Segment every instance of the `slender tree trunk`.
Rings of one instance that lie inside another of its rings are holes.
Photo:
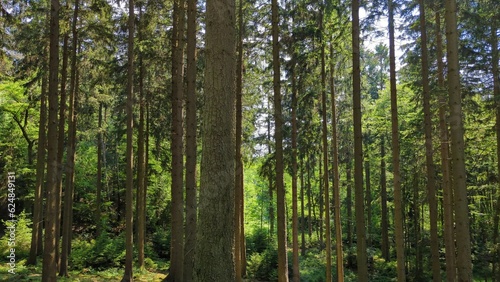
[[[269,180],[268,178],[269,184],[268,183],[269,189],[268,188],[269,197],[269,224],[270,222],[269,237],[270,239],[274,238],[274,223],[275,217],[274,213],[273,200],[273,176],[271,172],[269,175]],[[268,119],[267,121],[268,147],[268,154],[270,155],[272,152],[270,141],[271,139],[271,130],[270,119]]]
[[[186,217],[185,236],[183,281],[193,281],[194,251],[196,246],[197,202],[196,172],[197,152],[197,145],[196,92],[196,13],[197,0],[187,0],[187,47],[186,54],[187,58],[186,89],[186,164]]]
[[[447,281],[451,282],[456,280],[456,264],[454,230],[454,218],[453,214],[454,210],[453,205],[453,193],[451,185],[450,170],[448,127],[446,119],[447,107],[446,95],[443,93],[439,93],[439,101],[440,105],[439,110],[439,121],[441,145],[440,147],[441,163],[443,178],[443,184],[444,227],[445,256],[446,264],[446,273]],[[440,7],[436,7],[435,21],[436,23],[436,48],[437,64],[438,86],[440,92],[445,90],[444,71],[441,28],[441,21],[439,11]]]
[[[277,201],[278,247],[278,281],[283,282],[288,281],[287,245],[287,236],[285,202],[285,195],[283,173],[284,175],[283,158],[283,134],[282,130],[283,124],[282,108],[281,104],[280,65],[279,30],[279,8],[277,0],[272,0],[272,28],[273,50],[273,77],[274,99],[275,138],[276,160],[276,179]]]
[[[499,58],[497,30],[498,20],[498,12],[491,26],[491,34],[492,56],[492,73],[494,81],[494,96],[496,103],[496,121],[497,155],[497,161],[498,179],[500,179],[500,88],[499,65],[498,67]],[[494,219],[493,242],[496,247],[496,254],[497,260],[493,262],[493,273],[494,281],[500,281],[500,260],[497,258],[500,258],[500,248],[498,248],[499,227],[500,215],[500,188],[497,192],[497,200],[495,212]],[[500,186],[500,180],[499,183]]]
[[[417,175],[413,175],[413,180],[412,186],[413,192],[413,218],[409,219],[413,221],[413,236],[414,240],[413,247],[415,251],[415,269],[414,276],[416,281],[422,281],[422,273],[423,269],[422,264],[421,243],[420,212],[419,185]]]
[[[127,162],[126,165],[126,220],[125,218],[126,226],[126,247],[125,270],[122,282],[128,282],[133,281],[133,200],[133,194],[134,182],[133,167],[134,163],[133,158],[133,105],[134,95],[133,91],[134,77],[134,35],[135,25],[134,0],[129,0],[128,3],[129,7],[128,20],[128,47],[127,54],[128,58],[127,81],[127,87],[126,91],[127,95],[126,103],[127,125],[126,136],[127,134],[126,157]]]
[[[57,163],[58,135],[57,120],[58,122],[58,76],[59,54],[59,15],[60,5],[59,0],[51,0],[50,27],[49,76],[48,109],[48,129],[47,138],[48,142],[47,155],[47,199],[46,201],[47,209],[45,231],[43,260],[42,273],[42,281],[56,281],[57,268],[56,253],[56,241],[58,237],[56,230],[58,216],[57,205],[58,194],[57,177],[58,167]]]
[[[430,105],[431,99],[430,95],[428,54],[427,45],[427,38],[426,21],[424,1],[423,0],[419,0],[420,22],[421,44],[421,57],[423,93],[424,123],[425,140],[426,156],[427,181],[430,221],[430,234],[431,262],[431,266],[433,277],[433,281],[436,282],[441,281],[440,270],[439,254],[438,229],[437,223],[438,219],[438,209],[436,197],[435,172],[435,167],[433,159],[432,128],[432,119]]]
[[[146,164],[145,163],[145,105],[144,82],[144,69],[143,56],[141,52],[139,52],[138,65],[139,63],[139,118],[138,131],[137,154],[137,189],[136,204],[137,222],[136,227],[137,237],[138,267],[144,270],[145,250],[145,239],[146,219],[145,186],[144,188],[146,174],[145,173]],[[139,3],[139,14],[138,37],[139,42],[143,43],[143,28],[144,22],[142,8],[142,3]]]
[[[37,260],[37,256],[39,253],[39,242],[41,235],[43,216],[42,218],[43,208],[43,192],[44,172],[46,164],[45,160],[46,154],[46,135],[47,113],[46,97],[47,95],[47,80],[46,75],[43,75],[42,80],[40,108],[40,119],[38,131],[37,165],[36,170],[36,180],[34,204],[33,219],[30,253],[27,263],[29,265],[35,265]]]
[[[72,35],[73,39],[71,51],[71,64],[70,87],[70,91],[68,117],[68,143],[66,161],[66,178],[64,200],[64,215],[62,232],[63,236],[61,258],[59,276],[68,276],[68,265],[71,241],[72,229],[72,213],[73,203],[74,171],[76,144],[76,103],[78,87],[77,68],[77,47],[78,41],[77,26],[77,22],[79,10],[79,0],[75,0],[75,5],[72,23]],[[64,129],[64,125],[60,125],[60,129]]]
[[[372,213],[371,200],[372,202],[371,195],[371,179],[370,181],[371,175],[370,164],[369,160],[365,160],[364,165],[365,170],[366,192],[366,203],[367,219],[366,223],[367,233],[367,247],[371,247],[372,243],[371,242],[371,237],[370,230],[371,232]],[[367,145],[368,147],[368,143],[367,141]],[[369,157],[366,158],[369,159]]]
[[[102,159],[103,153],[103,130],[102,126],[103,114],[103,106],[102,101],[99,105],[98,123],[97,160],[97,166],[96,201],[96,209],[95,220],[97,228],[96,233],[96,237],[100,237],[98,236],[102,233],[103,223],[101,220],[101,214],[102,210],[101,206],[102,200],[102,171],[103,163]]]
[[[330,214],[329,181],[328,156],[328,144],[327,135],[328,131],[327,126],[327,110],[326,87],[326,73],[325,50],[325,45],[324,38],[321,38],[321,82],[322,118],[322,122],[323,168],[324,173],[323,174],[325,205],[325,225],[326,233],[325,231],[326,253],[326,282],[332,282],[332,277],[331,241]],[[321,14],[320,30],[324,33],[323,24],[323,14]]]
[[[305,189],[304,174],[304,162],[303,157],[301,154],[300,161],[300,175],[301,173],[300,182],[300,189],[301,211],[301,256],[305,256],[306,254],[306,242],[305,235],[307,227],[306,227],[305,206],[305,194],[304,187]]]
[[[353,241],[352,230],[352,179],[351,164],[351,160],[348,160],[348,162],[346,165],[346,175],[347,189],[346,194],[347,200],[346,198],[347,219],[347,235],[348,249],[349,251],[352,246]]]
[[[457,267],[458,281],[472,281],[471,244],[470,239],[469,218],[464,151],[464,133],[462,117],[461,92],[458,52],[457,9],[455,0],[446,0],[445,3],[446,12],[445,16],[446,28],[447,50],[448,74],[448,88],[450,113],[449,117],[451,133],[451,149],[452,171],[454,191],[456,239],[457,251]]]
[[[312,202],[312,198],[311,175],[311,171],[310,165],[311,167],[310,159],[310,155],[308,155],[308,158],[306,166],[307,168],[307,185],[308,211],[308,229],[309,241],[312,242],[312,219],[313,221],[312,212],[312,207],[313,203]]]
[[[387,190],[386,171],[385,152],[385,148],[384,135],[381,138],[381,166],[380,164],[381,170],[380,176],[381,196],[381,226],[382,238],[381,247],[382,255],[386,262],[390,262],[390,249],[388,229],[389,227],[388,217],[387,200]]]
[[[389,14],[389,23],[390,75],[391,108],[392,140],[393,181],[394,183],[394,203],[395,213],[394,218],[397,261],[397,273],[398,281],[401,282],[406,281],[405,264],[404,232],[403,227],[403,200],[401,188],[400,154],[398,119],[397,96],[396,81],[394,31],[394,6],[392,0],[388,0]]]
[[[330,89],[331,95],[332,125],[332,138],[333,160],[333,186],[334,208],[334,221],[335,227],[336,249],[337,278],[337,282],[344,282],[344,277],[343,257],[342,236],[341,212],[340,193],[340,187],[339,162],[339,158],[337,132],[337,123],[336,100],[334,81],[334,70],[333,57],[330,60]],[[330,55],[333,56],[333,44],[330,41]]]
[[[293,54],[292,79],[292,105],[291,109],[292,121],[292,235],[293,257],[293,282],[300,282],[299,257],[298,227],[298,205],[297,176],[298,172],[297,165],[297,118],[296,114],[297,104],[297,97],[296,72],[295,54]]]
[[[195,266],[194,281],[235,281],[234,233],[235,143],[236,54],[235,5],[235,0],[208,0],[207,4],[206,17],[206,46],[205,91],[205,100],[203,120],[203,131],[201,170],[200,193],[199,212],[195,258]]]
[[[324,229],[323,231],[324,223],[324,216],[323,218],[324,210],[324,184],[323,161],[322,157],[318,157],[319,176],[319,180],[318,178],[319,186],[319,220],[317,224],[317,229],[319,233],[319,246],[320,250],[323,250],[325,246],[324,243]],[[321,148],[321,154],[323,148]]]
[[[359,0],[352,0],[352,35],[353,57],[353,112],[354,134],[354,144],[355,166],[354,172],[355,190],[355,206],[356,226],[357,248],[357,259],[358,281],[368,281],[366,234],[365,230],[365,226],[363,182],[363,156],[362,143],[361,120],[361,83],[360,60],[360,41],[359,12]]]

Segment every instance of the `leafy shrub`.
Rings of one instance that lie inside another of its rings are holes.
[[[24,257],[28,257],[30,249],[32,228],[31,227],[32,221],[28,218],[24,212],[23,212],[16,217],[17,221],[15,224],[15,241],[12,241],[10,246],[9,241],[11,234],[10,229],[6,228],[4,236],[0,240],[0,248],[3,250],[2,255],[7,255],[13,247],[15,250],[16,257],[20,258]],[[7,227],[12,226],[12,223],[8,221],[1,221]],[[15,245],[11,244],[14,243],[15,242]]]
[[[171,235],[169,230],[161,229],[157,229],[152,235],[151,242],[152,240],[152,246],[156,253],[158,258],[170,260],[170,249]]]
[[[253,253],[261,253],[270,248],[272,243],[271,244],[272,240],[269,239],[268,230],[263,228],[256,228],[246,239],[246,245],[247,253],[250,257]]]
[[[77,239],[74,240],[72,244],[72,252],[70,258],[72,266],[76,269],[92,268],[101,270],[103,269],[115,267],[121,267],[125,260],[125,242],[123,234],[113,238],[104,230],[99,237],[95,240],[88,241]]]
[[[247,269],[249,277],[254,279],[268,281],[277,281],[278,256],[276,248],[268,248],[261,253],[255,252],[250,255],[248,262]]]

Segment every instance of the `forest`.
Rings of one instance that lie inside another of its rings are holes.
[[[499,0],[376,0],[372,1],[348,0],[205,0],[7,0],[0,3],[0,169],[0,281],[217,281],[313,281],[500,281],[500,85],[499,64],[500,4]]]

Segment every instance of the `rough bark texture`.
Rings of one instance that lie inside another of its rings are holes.
[[[197,144],[196,93],[196,10],[197,0],[188,0],[187,15],[187,52],[186,95],[186,164],[186,218],[185,233],[183,281],[193,281],[194,253],[196,244],[197,204],[196,170],[197,156]]]
[[[352,0],[352,35],[353,57],[353,112],[354,134],[354,150],[355,166],[354,170],[355,192],[355,208],[356,226],[357,248],[357,261],[358,281],[368,281],[367,257],[364,206],[363,179],[363,156],[362,143],[361,120],[361,84],[360,61],[360,38],[359,15],[359,0]]]
[[[47,194],[46,207],[47,211],[46,216],[44,247],[42,274],[42,281],[56,281],[57,268],[56,253],[56,240],[58,237],[56,233],[56,228],[58,216],[57,206],[56,202],[58,198],[57,176],[58,164],[57,166],[58,132],[58,81],[59,47],[59,13],[60,7],[59,0],[51,0],[50,27],[49,67],[49,81],[48,104],[48,126],[47,141],[49,139],[47,151]]]
[[[422,74],[423,96],[425,145],[426,153],[427,184],[430,220],[430,232],[431,266],[434,282],[441,281],[440,272],[439,252],[438,229],[437,223],[438,219],[438,209],[436,196],[435,173],[435,167],[433,159],[432,126],[432,119],[430,105],[431,99],[430,95],[429,72],[428,54],[427,45],[427,33],[424,0],[419,0],[420,22],[421,44],[421,68]]]
[[[235,105],[236,41],[235,18],[235,0],[208,0],[206,15],[206,58],[205,81],[205,103],[203,111],[203,129],[199,211],[196,248],[194,281],[235,281],[234,240],[234,197],[235,165]]]
[[[450,170],[449,149],[448,126],[446,119],[447,109],[446,93],[439,93],[439,101],[440,105],[439,110],[439,116],[440,138],[441,144],[440,149],[441,163],[443,178],[442,182],[443,192],[443,206],[444,228],[445,255],[446,265],[446,273],[447,281],[451,282],[456,280],[456,274],[454,228],[453,224],[454,220],[453,211],[453,194],[451,186]],[[436,50],[438,85],[440,92],[445,90],[443,58],[441,26],[439,7],[437,7],[435,16],[436,28]]]
[[[47,113],[47,104],[46,100],[47,92],[47,80],[45,74],[42,79],[40,110],[40,119],[38,131],[37,165],[36,168],[36,180],[33,217],[30,251],[29,257],[27,263],[29,265],[35,265],[37,260],[37,255],[40,250],[38,249],[39,245],[40,235],[41,234],[43,217],[42,218],[43,208],[43,200],[42,195],[46,161],[45,163],[46,151],[46,135]]]
[[[172,122],[171,133],[171,177],[172,181],[171,186],[171,246],[170,251],[171,257],[169,273],[165,281],[177,282],[182,281],[184,253],[183,246],[184,223],[183,186],[183,98],[184,94],[183,79],[184,32],[185,16],[184,10],[185,0],[174,0],[173,23],[172,48],[172,73],[171,118]]]
[[[129,0],[128,3],[129,7],[128,22],[128,48],[127,52],[128,58],[127,81],[127,87],[126,91],[127,95],[126,104],[127,126],[126,133],[127,137],[126,152],[126,205],[126,216],[125,220],[126,224],[126,247],[125,270],[122,282],[126,282],[133,281],[133,200],[133,177],[134,179],[133,170],[133,101],[134,97],[133,93],[134,75],[134,31],[135,27],[134,0]]]
[[[472,281],[471,245],[470,238],[469,219],[464,152],[464,133],[462,117],[461,91],[458,52],[457,9],[455,0],[446,0],[445,5],[446,11],[445,15],[447,47],[448,77],[449,114],[451,145],[452,172],[454,191],[455,217],[455,222],[457,253],[456,263],[457,267],[458,281]]]
[[[334,208],[334,221],[335,227],[336,249],[337,277],[337,282],[343,282],[344,280],[343,253],[342,238],[341,210],[340,195],[340,188],[339,183],[340,179],[339,168],[339,157],[337,131],[337,119],[334,80],[334,71],[333,58],[330,59],[330,88],[331,96],[332,126],[333,170],[333,186]],[[330,54],[333,55],[333,46],[330,42]]]

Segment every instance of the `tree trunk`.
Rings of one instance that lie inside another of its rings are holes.
[[[332,125],[332,138],[333,160],[333,186],[334,208],[334,221],[335,227],[336,249],[337,277],[337,282],[344,282],[344,277],[343,257],[342,236],[341,212],[340,193],[340,188],[339,183],[340,179],[339,170],[339,158],[337,134],[337,126],[336,99],[334,83],[334,70],[333,57],[330,60],[330,89],[331,95]],[[333,56],[333,44],[330,41],[330,56]]]
[[[188,0],[187,15],[187,64],[186,85],[187,89],[186,94],[186,164],[186,217],[185,236],[183,281],[193,281],[194,253],[196,244],[197,204],[196,170],[197,156],[197,125],[196,112],[197,108],[196,103],[196,17],[197,13],[196,8],[197,4],[197,0]]]
[[[126,91],[127,95],[126,103],[127,125],[126,136],[127,134],[126,157],[127,162],[126,165],[126,220],[126,247],[125,270],[124,275],[121,281],[126,282],[133,281],[133,200],[133,194],[134,182],[133,167],[134,163],[133,158],[133,105],[134,95],[133,91],[134,77],[134,33],[135,25],[134,0],[129,0],[128,27],[128,47],[127,54],[128,58],[127,81],[127,87]]]
[[[27,261],[27,265],[36,265],[37,257],[39,253],[39,243],[41,235],[43,216],[42,218],[43,208],[43,192],[44,175],[46,163],[45,161],[46,151],[46,135],[47,113],[46,97],[47,93],[47,80],[46,75],[43,75],[42,80],[40,108],[40,119],[38,131],[37,165],[36,170],[36,180],[34,204],[33,219],[30,253]]]
[[[328,131],[327,126],[327,110],[326,87],[326,74],[325,51],[325,43],[322,35],[321,42],[321,90],[322,112],[322,132],[323,170],[323,174],[325,210],[325,225],[326,233],[325,231],[326,259],[326,282],[332,282],[332,274],[331,270],[332,266],[331,253],[331,241],[330,214],[329,181],[328,156],[328,144],[327,135]],[[320,30],[324,33],[323,26],[323,14],[321,14]]]
[[[451,132],[451,146],[452,174],[454,190],[455,219],[457,254],[457,272],[459,281],[472,281],[471,246],[469,224],[469,217],[467,193],[465,164],[464,153],[464,133],[462,117],[461,92],[458,52],[457,11],[456,0],[445,0],[446,16],[445,15],[446,29],[448,72],[448,89],[450,113],[449,117]]]
[[[308,155],[307,164],[306,162],[307,172],[307,185],[308,211],[308,229],[309,241],[312,242],[312,219],[313,221],[312,212],[312,207],[313,203],[312,202],[312,198],[311,175],[311,171],[310,155]]]
[[[413,231],[412,233],[414,237],[413,247],[412,247],[415,251],[415,268],[414,277],[416,281],[420,281],[423,279],[422,274],[423,269],[422,265],[421,238],[420,217],[421,219],[420,212],[419,185],[417,175],[414,175],[413,178],[412,188],[413,192],[413,207],[412,205],[413,213],[412,211],[413,218],[409,219],[413,221]],[[415,170],[418,168],[414,168]]]
[[[172,119],[171,136],[171,145],[170,149],[172,154],[171,163],[171,234],[170,267],[168,276],[165,281],[177,282],[182,280],[183,274],[183,226],[184,222],[183,209],[183,131],[183,98],[184,94],[183,79],[184,34],[185,14],[184,10],[185,0],[174,0],[172,47],[172,91],[171,102],[172,110],[171,115]]]
[[[439,110],[439,121],[441,145],[440,148],[441,163],[443,178],[442,187],[443,185],[444,227],[445,257],[446,265],[446,276],[448,282],[456,281],[456,275],[454,227],[453,210],[453,192],[451,186],[449,149],[448,126],[446,121],[447,107],[446,95],[443,93],[439,93],[439,101],[440,105]],[[437,64],[438,88],[440,92],[445,90],[444,71],[443,57],[440,13],[439,12],[440,7],[436,7],[435,19],[436,23],[436,48]]]
[[[280,67],[279,28],[279,8],[277,0],[272,0],[272,19],[273,61],[273,77],[274,99],[275,138],[276,160],[276,180],[277,202],[278,248],[278,281],[283,282],[288,281],[287,245],[287,236],[285,202],[285,195],[283,173],[284,175],[283,154],[283,117],[282,115],[280,77],[281,76]]]
[[[206,58],[205,81],[205,102],[203,114],[203,128],[201,172],[200,186],[204,188],[200,190],[199,214],[197,232],[197,242],[195,256],[195,266],[194,281],[235,281],[234,240],[234,210],[235,158],[235,130],[236,56],[235,0],[208,0],[207,4],[206,17]]]
[[[78,87],[77,58],[77,46],[78,42],[77,23],[79,8],[79,0],[75,0],[75,5],[72,23],[72,34],[73,40],[72,44],[70,86],[70,91],[68,117],[68,141],[66,165],[66,181],[64,199],[63,237],[60,268],[59,275],[67,277],[68,276],[68,265],[71,241],[72,229],[72,213],[73,203],[74,171],[76,144],[76,118],[75,111]],[[60,129],[64,129],[64,125],[60,125]],[[60,141],[64,139],[61,137]]]
[[[347,189],[346,194],[347,200],[346,198],[347,219],[347,241],[349,253],[353,243],[352,228],[352,179],[351,164],[351,160],[348,160],[348,162],[346,165],[346,175]]]
[[[300,171],[301,175],[300,180],[300,190],[301,212],[301,256],[305,256],[306,254],[306,242],[305,235],[307,227],[306,227],[305,206],[305,194],[304,187],[305,189],[304,174],[304,162],[303,157],[301,154],[300,161]]]
[[[380,176],[381,196],[381,227],[382,239],[381,246],[382,256],[386,262],[390,262],[390,249],[388,229],[389,227],[388,217],[387,200],[387,190],[386,171],[385,152],[385,148],[384,135],[381,138],[381,166],[380,164],[381,170]]]
[[[298,172],[297,165],[297,118],[296,114],[297,106],[297,94],[296,75],[295,71],[296,67],[295,59],[295,54],[293,54],[292,71],[292,103],[291,107],[292,123],[292,192],[292,235],[293,257],[293,282],[300,282],[299,255],[298,228],[298,205],[297,176]]]
[[[371,247],[372,243],[371,242],[371,237],[370,230],[371,232],[372,213],[371,200],[372,202],[371,195],[371,182],[370,177],[371,179],[370,161],[369,160],[365,160],[364,165],[365,170],[366,192],[366,203],[367,219],[366,223],[367,243],[367,247]],[[368,147],[368,141],[366,146]],[[366,159],[369,159],[368,155]]]
[[[99,105],[98,123],[97,160],[97,166],[96,201],[96,209],[95,220],[97,229],[96,232],[96,237],[100,237],[98,236],[102,233],[103,223],[101,219],[101,215],[102,209],[101,210],[102,196],[102,171],[103,163],[102,159],[103,153],[103,130],[102,125],[103,115],[102,110],[103,112],[103,106],[102,101]]]
[[[406,281],[405,264],[404,232],[403,227],[403,200],[401,188],[400,154],[398,119],[397,96],[396,81],[394,31],[394,6],[392,0],[388,0],[389,14],[390,67],[390,81],[391,103],[392,144],[393,179],[394,185],[394,201],[395,213],[394,218],[397,261],[397,273],[398,281],[401,282]]]
[[[494,18],[491,28],[492,61],[492,73],[494,81],[494,96],[496,103],[496,135],[497,141],[497,161],[498,179],[500,180],[500,80],[498,66],[499,57],[498,46],[497,27],[498,23],[498,19]],[[498,246],[499,229],[500,213],[500,188],[497,193],[497,200],[495,212],[494,219],[493,242],[496,247],[496,261],[493,261],[493,273],[494,281],[500,281],[500,262],[498,258],[500,258],[500,249]],[[498,185],[500,185],[500,181],[498,180]]]
[[[441,279],[440,273],[438,228],[437,224],[438,218],[438,209],[436,197],[435,172],[435,167],[433,159],[432,128],[432,119],[430,105],[431,99],[430,95],[428,54],[427,45],[427,38],[426,21],[424,1],[423,0],[419,0],[420,22],[421,44],[421,63],[423,91],[424,124],[426,157],[427,179],[428,200],[429,202],[430,230],[431,266],[434,282],[439,282]]]
[[[355,166],[354,170],[355,192],[355,208],[356,226],[357,248],[357,259],[358,281],[368,281],[367,257],[365,224],[363,182],[363,159],[361,123],[361,84],[360,61],[360,38],[359,15],[359,0],[352,0],[352,25],[353,71],[353,112],[354,134],[354,148]]]

